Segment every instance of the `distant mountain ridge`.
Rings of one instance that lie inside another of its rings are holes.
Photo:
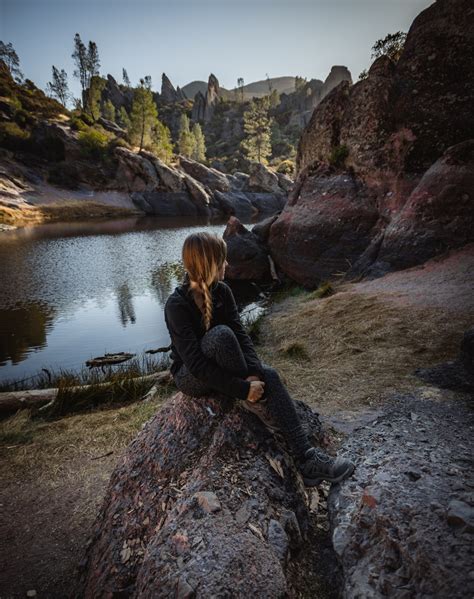
[[[243,87],[244,93],[244,99],[251,99],[251,97],[260,97],[269,94],[269,86],[280,94],[283,93],[292,93],[295,89],[295,81],[296,77],[292,76],[283,76],[281,77],[271,78],[249,83]],[[185,93],[186,97],[192,99],[200,91],[204,96],[208,87],[208,82],[196,80],[185,85],[180,89]],[[234,94],[234,89],[227,89],[220,86],[220,93],[224,96]]]

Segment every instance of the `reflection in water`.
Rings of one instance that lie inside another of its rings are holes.
[[[10,310],[0,309],[0,365],[4,365],[8,359],[14,364],[21,362],[26,356],[31,348],[43,348],[46,344],[46,337],[47,329],[52,323],[55,311],[46,305],[36,302],[30,302],[20,307]]]
[[[129,321],[132,325],[136,320],[135,310],[133,304],[133,297],[126,282],[117,289],[117,296],[120,315],[120,320],[125,328]]]
[[[184,277],[184,268],[181,262],[176,261],[174,262],[166,262],[152,273],[151,284],[156,294],[161,305],[164,306],[169,295],[173,292],[175,287]]]

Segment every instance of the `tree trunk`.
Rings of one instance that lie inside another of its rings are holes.
[[[309,496],[282,439],[273,437],[256,416],[223,396],[193,399],[177,392],[145,426],[128,448],[113,473],[82,562],[73,594],[74,598],[117,597],[149,598],[182,597],[281,597],[294,596],[301,591],[301,572],[297,575],[299,561],[294,558],[304,545],[310,528]],[[313,442],[321,441],[321,429],[318,415],[298,400],[295,404]]]
[[[0,393],[0,417],[13,413],[20,409],[37,409],[55,399],[58,393],[58,388],[52,388],[48,389],[22,390],[20,391]],[[169,371],[162,372],[135,378],[136,382],[142,382],[149,381],[155,384],[170,381],[170,376]],[[77,391],[83,391],[93,385],[83,385],[69,388],[72,392]],[[97,388],[109,386],[114,383],[105,382],[93,386]]]

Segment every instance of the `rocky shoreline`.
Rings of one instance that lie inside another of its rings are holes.
[[[181,156],[178,163],[172,166],[166,164],[153,154],[146,151],[136,152],[127,148],[117,147],[113,153],[114,168],[109,172],[102,172],[96,181],[102,181],[99,186],[94,180],[97,174],[90,165],[81,161],[76,147],[77,143],[74,132],[65,126],[52,123],[44,126],[58,143],[64,143],[65,160],[55,165],[55,177],[58,182],[68,183],[68,188],[50,184],[43,166],[32,166],[16,159],[13,153],[3,150],[0,156],[0,219],[9,224],[21,223],[28,220],[30,210],[53,204],[66,207],[70,202],[83,203],[85,215],[91,202],[101,203],[111,208],[127,209],[131,212],[160,216],[206,216],[212,218],[220,218],[236,214],[242,217],[271,214],[281,211],[293,184],[290,178],[280,173],[275,173],[259,163],[250,164],[250,174],[236,172],[232,175],[224,173],[187,158]]]

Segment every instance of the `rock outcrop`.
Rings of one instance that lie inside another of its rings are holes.
[[[195,96],[192,111],[192,120],[195,122],[200,122],[204,121],[205,107],[205,98],[201,91],[198,91]]]
[[[170,80],[164,72],[162,75],[161,96],[161,100],[165,102],[175,102],[180,101],[184,98],[182,93],[180,89],[175,89]]]
[[[120,86],[112,75],[108,74],[106,85],[101,95],[102,102],[110,100],[116,109],[119,109],[123,106],[130,112],[133,99],[133,89],[124,88]]]
[[[226,241],[227,247],[228,261],[229,265],[226,269],[226,277],[231,280],[268,281],[272,279],[272,269],[269,255],[265,246],[262,242],[262,238],[253,232],[248,230],[236,217],[230,217],[222,238]]]
[[[280,211],[284,206],[287,196],[285,191],[279,187],[277,192],[255,192],[233,191],[234,177],[208,167],[196,161],[181,156],[179,168],[174,168],[165,164],[151,152],[143,151],[138,154],[124,148],[116,148],[115,154],[119,162],[116,177],[116,185],[120,188],[128,191],[137,207],[147,213],[166,216],[195,215],[220,216],[235,214],[248,217],[259,213],[268,214]]]
[[[330,91],[336,87],[343,81],[347,81],[352,86],[352,79],[351,74],[349,70],[346,66],[340,65],[332,66],[331,70],[324,82],[320,92],[320,97],[321,101]]]
[[[296,556],[305,548],[311,528],[306,492],[283,445],[269,433],[255,416],[232,405],[225,397],[191,398],[178,393],[149,421],[128,448],[112,476],[96,521],[73,595],[78,598],[105,597],[205,597],[218,596],[281,597],[303,589]],[[300,401],[297,408],[314,442],[321,443],[321,431],[318,416]]]
[[[301,188],[294,195],[290,195],[287,205],[271,227],[269,237],[269,244],[272,256],[279,268],[299,283],[309,287],[314,286],[316,281],[325,280],[337,273],[345,272],[367,247],[371,241],[373,229],[378,219],[378,214],[375,199],[362,181],[351,174],[338,172],[334,168],[323,165],[305,178]]]
[[[474,53],[474,12],[468,0],[439,0],[414,19],[400,61],[395,65],[386,55],[377,59],[371,67],[367,78],[351,86],[347,79],[338,84],[319,104],[300,140],[297,156],[298,175],[287,206],[273,226],[270,236],[270,249],[277,263],[288,276],[310,287],[317,286],[322,279],[339,274],[378,276],[390,270],[415,265],[447,249],[460,246],[474,239],[473,231],[474,195],[471,190],[473,177],[472,144],[474,137],[474,81],[465,75],[471,70],[471,57]],[[358,184],[349,192],[348,185],[352,181]],[[449,98],[450,110],[445,109]]]
[[[353,268],[353,272],[363,272],[369,275],[382,273],[392,269],[407,268],[424,262],[430,258],[452,248],[460,247],[474,240],[474,139],[450,147],[445,153],[432,167],[428,169],[408,198],[402,209],[394,215],[384,230],[375,237]]]
[[[214,113],[215,106],[218,100],[220,87],[217,78],[211,73],[209,77],[207,89],[205,97],[201,91],[199,91],[195,95],[192,113],[192,120],[196,122],[202,121],[206,123],[210,122]]]
[[[472,542],[474,530],[474,481],[472,465],[472,428],[474,424],[472,410],[461,400],[438,396],[431,386],[409,396],[394,396],[391,402],[375,412],[364,416],[364,420],[340,421],[333,425],[349,435],[342,448],[352,456],[360,456],[360,462],[354,474],[344,487],[331,489],[328,503],[333,545],[342,565],[344,582],[342,597],[449,597],[460,599],[474,594],[474,581],[472,577]]]

